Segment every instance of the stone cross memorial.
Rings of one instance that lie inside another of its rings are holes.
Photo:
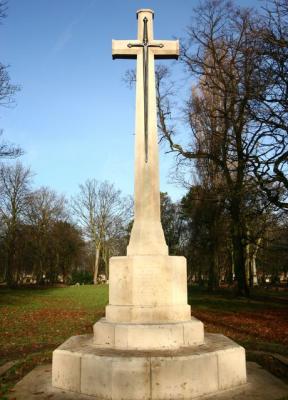
[[[155,59],[177,58],[179,54],[179,41],[155,40],[153,34],[153,10],[144,9],[137,11],[138,25],[138,40],[112,40],[112,58],[133,58],[137,59],[136,92],[136,123],[134,196],[135,204],[134,222],[126,256],[110,258],[109,303],[106,308],[106,316],[94,324],[94,335],[73,336],[53,352],[52,386],[104,399],[120,400],[177,399],[190,399],[237,386],[246,383],[245,352],[243,348],[224,336],[215,334],[204,334],[203,324],[195,318],[191,317],[191,310],[187,302],[187,284],[186,261],[184,257],[169,256],[160,219],[160,204],[156,102],[154,63]]]
[[[122,58],[137,58],[136,101],[136,124],[135,129],[136,135],[135,158],[135,204],[134,223],[130,242],[127,251],[127,255],[152,255],[167,255],[168,251],[160,221],[159,171],[158,164],[158,148],[155,82],[154,58],[178,58],[179,52],[179,41],[153,40],[153,12],[149,10],[141,10],[137,12],[138,22],[138,40],[112,40],[112,53],[113,59]]]

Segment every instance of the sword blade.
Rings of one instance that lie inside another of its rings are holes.
[[[148,20],[145,16],[142,23],[144,23],[143,30],[143,74],[144,96],[144,131],[145,151],[145,163],[149,162],[148,161],[148,31],[147,26]]]
[[[145,150],[145,161],[147,164],[148,160],[148,50],[147,46],[143,46],[143,73],[144,93],[144,130]]]

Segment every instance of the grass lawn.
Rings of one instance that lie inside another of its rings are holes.
[[[17,360],[15,366],[1,377],[0,400],[5,399],[5,393],[24,375],[37,364],[51,362],[52,351],[72,335],[92,333],[92,324],[104,315],[104,309],[108,299],[108,288],[106,285],[92,286],[88,285],[75,287],[44,289],[0,290],[0,365],[10,360]],[[275,293],[260,291],[256,292],[251,299],[234,298],[230,292],[211,294],[195,288],[189,291],[189,300],[192,310],[192,315],[200,319],[205,325],[206,331],[223,333],[243,345],[248,351],[248,355],[256,351],[277,353],[288,356],[288,292]]]
[[[194,288],[189,291],[189,304],[191,304],[192,314],[203,322],[206,330],[210,332],[221,333],[233,339],[244,346],[247,350],[254,350],[271,352],[275,352],[284,355],[288,355],[288,292],[273,292],[261,290],[254,290],[250,299],[236,297],[228,290],[213,294]]]
[[[92,333],[92,326],[94,322],[104,315],[104,309],[108,299],[108,285],[92,286],[73,286],[65,288],[56,288],[39,290],[35,289],[10,290],[6,289],[0,289],[0,365],[9,360],[18,360],[17,364],[1,378],[0,399],[5,399],[5,393],[24,375],[36,365],[43,363],[51,362],[52,351],[69,337],[75,335],[87,333]]]

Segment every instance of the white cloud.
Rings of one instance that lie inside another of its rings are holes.
[[[70,42],[73,36],[73,31],[75,27],[79,24],[87,12],[95,5],[95,1],[91,0],[87,5],[87,6],[83,8],[81,13],[70,23],[68,25],[62,32],[59,36],[53,48],[52,49],[52,53],[55,54],[59,53]]]

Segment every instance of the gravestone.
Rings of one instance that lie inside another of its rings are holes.
[[[102,398],[115,400],[126,399],[188,399],[238,386],[246,382],[245,352],[243,348],[222,335],[204,334],[203,324],[191,315],[190,307],[187,303],[187,285],[186,262],[185,257],[169,256],[160,219],[160,203],[156,106],[154,60],[164,58],[177,58],[179,54],[179,41],[155,40],[153,36],[153,20],[154,14],[152,10],[142,9],[137,12],[138,24],[138,40],[112,40],[112,58],[135,58],[137,63],[136,90],[136,120],[134,200],[135,204],[134,222],[126,257],[111,257],[110,262],[109,303],[106,308],[106,316],[94,325],[94,334],[72,337],[53,352],[52,384],[56,387]]]

